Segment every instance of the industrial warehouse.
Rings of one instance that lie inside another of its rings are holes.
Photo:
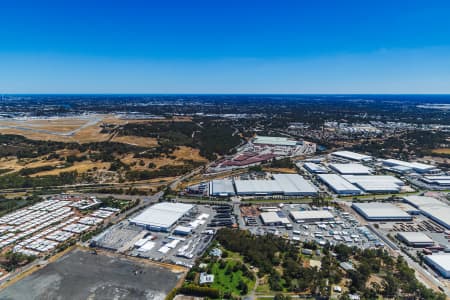
[[[427,255],[425,257],[425,262],[435,269],[436,270],[445,278],[450,278],[450,254],[448,253],[435,253],[437,254]]]
[[[420,210],[422,214],[448,229],[450,229],[450,207],[446,203],[442,202],[437,199],[432,197],[421,196],[411,195],[413,196],[408,196],[402,197],[406,202]]]
[[[370,156],[357,153],[349,151],[338,151],[331,153],[331,156],[338,158],[342,158],[348,160],[363,162],[364,161],[368,161],[372,160],[372,157]]]
[[[270,196],[274,195],[295,196],[315,196],[318,192],[317,188],[311,183],[298,174],[273,174],[270,179],[252,179],[248,180],[234,179],[224,179],[211,181],[209,186],[210,196],[231,196],[235,195],[244,196]]]
[[[327,210],[310,210],[308,211],[291,211],[290,213],[290,217],[297,223],[305,223],[319,221],[324,221],[333,220],[334,218],[333,214],[331,213]]]
[[[434,242],[430,237],[425,234],[421,232],[399,232],[396,237],[401,241],[408,245],[408,246],[415,247],[422,247],[433,246]]]
[[[318,177],[321,181],[325,183],[329,188],[337,194],[344,195],[356,195],[361,193],[361,190],[357,187],[342,177],[336,174],[319,174]]]
[[[353,203],[352,208],[361,215],[367,220],[372,221],[396,221],[405,220],[407,221],[412,220],[412,216],[407,213],[394,205],[389,203],[380,203],[374,202],[372,203]]]
[[[330,164],[329,167],[340,174],[345,175],[369,175],[373,172],[371,169],[361,164],[355,163],[350,163],[346,164]]]
[[[409,162],[393,159],[385,159],[387,160],[382,160],[383,165],[389,169],[390,168],[396,168],[401,167],[402,172],[405,173],[416,172],[422,174],[433,174],[438,173],[441,171],[435,167],[436,166],[415,162]]]
[[[130,219],[130,223],[147,228],[148,230],[155,231],[159,231],[166,232],[170,230],[181,218],[189,213],[194,207],[194,205],[181,203],[177,203],[161,202],[163,203],[158,203],[148,208],[134,218]]]
[[[319,174],[318,178],[337,194],[344,195],[355,195],[363,193],[389,193],[393,192],[397,193],[401,191],[403,186],[405,185],[403,181],[393,176],[387,175],[342,175],[342,176],[335,174]],[[348,172],[353,172],[349,170]]]

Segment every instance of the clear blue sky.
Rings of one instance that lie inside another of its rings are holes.
[[[0,0],[0,93],[450,93],[450,1],[379,0],[375,1],[330,0],[256,1],[237,0],[127,1],[66,0],[46,1]]]

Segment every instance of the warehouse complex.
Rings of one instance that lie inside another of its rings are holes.
[[[318,192],[317,188],[310,182],[306,180],[301,176],[297,174],[273,174],[271,179],[267,179],[261,180],[257,179],[245,180],[223,179],[219,180],[214,180],[210,182],[210,196],[230,196],[234,195],[245,196],[270,196],[274,195],[295,196],[315,196]]]
[[[425,257],[425,262],[436,270],[445,278],[450,278],[450,254],[448,253],[435,253],[437,254],[427,255]]]
[[[433,246],[434,242],[430,237],[425,234],[421,232],[400,232],[398,233],[397,234],[397,238],[409,246],[414,247],[422,247]]]
[[[374,202],[370,203],[353,203],[351,207],[367,220],[372,221],[389,221],[408,220],[406,221],[412,220],[412,216],[407,213],[399,208],[389,203],[385,203]]]
[[[448,229],[450,229],[450,208],[447,204],[436,199],[432,197],[420,196],[413,195],[411,196],[406,196],[402,198],[411,205],[419,209],[421,213],[434,221]]]
[[[148,208],[134,218],[130,219],[130,223],[147,228],[149,230],[166,232],[170,230],[181,218],[189,213],[195,206],[190,204],[178,203],[162,202],[154,205]]]
[[[336,174],[319,174],[318,177],[324,183],[337,194],[352,195],[356,195],[361,193],[361,190],[357,187],[342,177]]]

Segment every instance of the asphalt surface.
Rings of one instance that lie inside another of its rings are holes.
[[[61,300],[66,299],[81,300],[90,299],[95,300],[118,299],[155,300],[164,299],[168,292],[175,287],[181,275],[159,266],[99,254],[95,255],[81,250],[76,250],[67,254],[57,261],[46,266],[40,270],[10,286],[0,292],[0,300],[35,300],[52,299]]]

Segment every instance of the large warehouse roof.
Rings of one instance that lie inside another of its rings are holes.
[[[441,274],[447,278],[450,278],[450,254],[446,253],[435,253],[437,254],[427,255],[425,256],[425,260],[432,264],[434,266],[439,270]]]
[[[313,184],[306,180],[301,176],[297,174],[273,174],[273,179],[277,182],[284,194],[300,193],[317,193],[317,188]]]
[[[418,208],[424,207],[437,206],[446,206],[446,204],[442,202],[435,198],[431,197],[423,196],[412,195],[410,196],[404,196],[403,199],[408,203]]]
[[[210,189],[209,191],[210,195],[214,195],[225,196],[234,195],[235,193],[233,182],[231,179],[221,179],[217,180],[212,180],[210,183]]]
[[[363,175],[359,176],[355,175],[343,175],[342,177],[353,184],[357,186],[366,192],[398,192],[404,184],[401,180],[393,176],[385,175]]]
[[[361,190],[351,183],[346,180],[342,177],[338,175],[334,174],[319,174],[318,177],[337,193],[340,194],[358,194],[362,191]]]
[[[276,224],[288,224],[290,223],[287,217],[286,216],[281,214],[281,212],[277,211],[279,212],[270,211],[272,212],[264,212],[260,214],[260,216],[262,220],[265,225]]]
[[[355,163],[350,163],[346,164],[330,164],[329,167],[341,174],[353,174],[368,175],[372,173],[371,169],[361,164]]]
[[[241,195],[256,195],[273,194],[296,195],[311,195],[317,193],[317,188],[298,174],[273,174],[273,180],[235,180],[235,185],[237,193]]]
[[[421,232],[399,232],[398,235],[400,238],[409,244],[413,245],[428,244],[434,244],[434,242],[430,237],[425,234]]]
[[[238,194],[281,194],[282,190],[276,181],[272,180],[235,180],[236,190]]]
[[[374,202],[372,203],[353,203],[352,207],[365,218],[368,220],[411,220],[412,218],[410,215],[394,205],[389,203],[384,203]]]
[[[292,218],[296,221],[303,220],[307,221],[310,220],[320,220],[333,219],[334,217],[329,211],[325,210],[312,210],[310,211],[291,211],[290,214]]]
[[[420,209],[424,215],[428,216],[429,217],[438,223],[444,226],[445,228],[450,229],[450,207],[448,206],[421,206]]]
[[[145,210],[140,214],[135,217],[130,219],[130,222],[139,225],[144,226],[148,226],[164,228],[168,228],[174,225],[180,218],[191,210],[195,206],[190,204],[178,203],[162,202],[154,205],[150,207]]]
[[[281,146],[295,146],[299,143],[297,141],[284,137],[280,137],[260,136],[256,136],[254,140],[253,141],[254,144],[276,145]]]
[[[421,196],[411,195],[413,196],[408,196],[402,197],[406,202],[416,207],[425,215],[450,230],[450,207],[446,203],[442,202],[437,199],[432,197]]]
[[[331,155],[348,159],[356,161],[366,161],[371,159],[371,156],[361,154],[349,151],[338,151],[331,153]]]
[[[387,160],[383,160],[384,165],[397,166],[401,166],[411,168],[418,172],[423,172],[437,168],[435,166],[416,162],[409,162],[393,159],[385,159]]]

